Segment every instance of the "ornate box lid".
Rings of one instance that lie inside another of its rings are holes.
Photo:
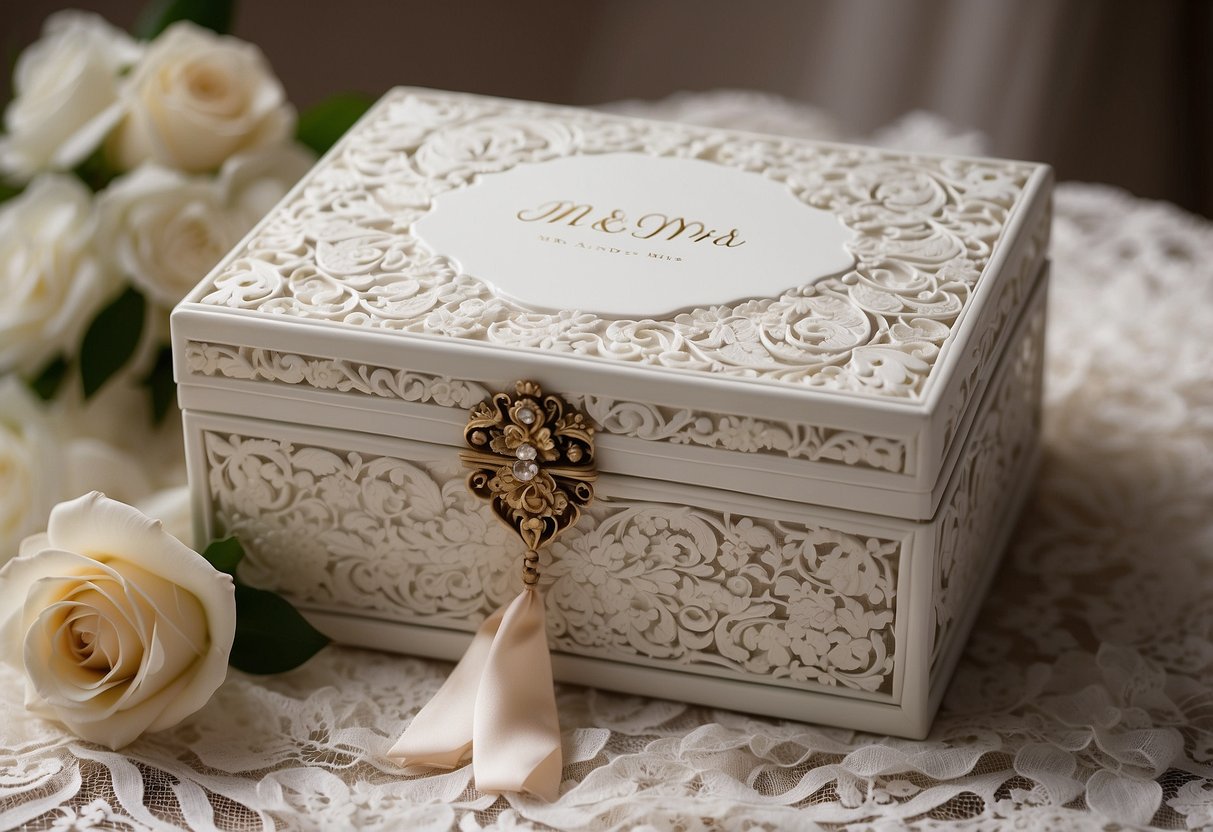
[[[916,519],[932,516],[972,413],[1041,270],[1049,227],[1050,170],[1041,164],[912,154],[625,118],[578,109],[400,87],[388,93],[176,309],[173,316],[174,353],[182,407],[339,427],[459,446],[468,408],[515,379],[532,378],[584,409],[599,426],[600,471],[702,483],[733,490]]]

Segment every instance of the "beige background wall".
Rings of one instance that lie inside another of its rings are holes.
[[[375,92],[402,83],[580,104],[722,87],[766,90],[822,106],[850,132],[867,132],[911,109],[927,109],[988,135],[995,154],[1049,161],[1063,178],[1113,182],[1144,196],[1168,199],[1213,216],[1213,3],[1207,0],[667,0],[456,2],[246,0],[237,16],[236,33],[263,46],[296,102],[304,106],[330,92],[353,89]],[[45,14],[61,5],[47,0],[0,0],[0,39],[16,48],[34,38]],[[117,23],[130,24],[141,5],[137,0],[81,0],[77,5],[98,10]]]

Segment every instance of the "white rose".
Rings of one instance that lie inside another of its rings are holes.
[[[74,355],[85,328],[99,307],[110,298],[119,285],[110,272],[102,267],[93,247],[94,221],[89,191],[76,178],[58,174],[42,174],[22,194],[0,207],[0,373],[11,371],[31,375],[41,370],[48,360],[61,351]]]
[[[236,153],[283,142],[293,131],[295,113],[260,49],[230,36],[220,36],[188,22],[175,23],[153,42],[122,88],[122,95],[127,114],[109,141],[110,155],[121,169],[130,169],[147,160],[195,173],[217,170],[225,160]]]
[[[0,569],[0,658],[27,675],[26,706],[36,713],[60,721],[80,737],[113,748],[123,747],[143,733],[172,727],[204,706],[224,679],[235,630],[236,614],[233,582],[152,520],[133,508],[94,492],[53,508],[46,533],[26,539],[19,556]]]
[[[232,157],[225,162],[219,174],[219,181],[226,203],[240,218],[245,230],[252,227],[272,209],[315,163],[317,157],[309,150],[294,142]]]
[[[141,49],[131,38],[94,14],[68,10],[48,17],[41,38],[21,53],[13,73],[14,98],[4,113],[7,135],[0,139],[0,168],[23,180],[44,169],[71,169],[90,154],[122,116],[117,91],[121,72],[137,60]]]
[[[76,435],[56,410],[46,408],[15,376],[0,377],[0,566],[16,555],[21,540],[36,530],[45,528],[49,513],[57,502],[95,490],[106,490],[121,499],[131,501],[145,498],[154,490],[151,481],[135,457],[99,439]]]
[[[125,275],[152,300],[165,307],[172,307],[199,282],[239,239],[243,230],[241,222],[226,208],[218,184],[210,178],[189,176],[160,167],[145,166],[117,180],[99,197],[98,204],[100,245],[105,249],[110,267]]]
[[[63,482],[61,450],[46,413],[30,392],[14,376],[0,378],[0,565],[16,555],[21,540],[34,531],[43,527],[50,510],[62,497]]]
[[[224,164],[218,178],[190,176],[163,167],[145,166],[116,180],[98,199],[99,239],[111,267],[130,278],[145,294],[164,307],[171,307],[181,300],[285,193],[312,164],[311,154],[291,144],[233,157]]]
[[[65,447],[68,490],[57,498],[64,499],[97,489],[125,502],[137,501],[152,490],[182,481],[184,474],[183,440],[180,417],[174,407],[158,427],[151,424],[147,392],[140,382],[146,371],[139,368],[139,358],[121,370],[88,400],[84,400],[80,385],[66,383],[49,406],[55,429]]]
[[[157,491],[139,502],[136,507],[148,516],[161,521],[166,531],[191,548],[194,537],[190,489],[188,485],[178,485]]]
[[[64,484],[59,499],[70,499],[92,491],[102,491],[123,502],[132,502],[143,499],[153,492],[152,481],[133,456],[101,440],[88,437],[73,437],[64,441]],[[40,518],[39,529],[45,526],[45,514]]]

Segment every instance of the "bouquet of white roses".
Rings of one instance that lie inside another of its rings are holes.
[[[226,661],[251,670],[275,671],[301,662],[326,642],[279,598],[232,582],[241,550],[233,540],[212,546],[201,556],[189,549],[189,510],[183,482],[183,458],[168,342],[168,312],[293,184],[369,103],[360,96],[339,96],[298,117],[260,49],[223,33],[231,17],[231,2],[160,0],[143,14],[136,38],[90,13],[65,10],[47,19],[42,36],[18,56],[0,138],[0,566],[0,657],[26,671],[32,708],[57,717],[82,736],[112,745],[124,744],[144,730],[167,727],[202,705],[221,679]],[[164,519],[166,527],[137,510],[90,492],[100,490]]]

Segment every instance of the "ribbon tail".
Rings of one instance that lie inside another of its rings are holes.
[[[403,765],[426,765],[447,769],[454,768],[467,758],[473,743],[473,728],[477,696],[487,661],[507,607],[502,607],[485,620],[478,629],[469,647],[448,678],[431,700],[417,713],[400,738],[387,753],[388,757]]]
[[[477,790],[488,793],[525,791],[553,802],[558,796],[562,770],[561,739],[546,632],[543,594],[536,588],[527,588],[505,608],[504,615],[483,667],[472,726],[474,774]]]

